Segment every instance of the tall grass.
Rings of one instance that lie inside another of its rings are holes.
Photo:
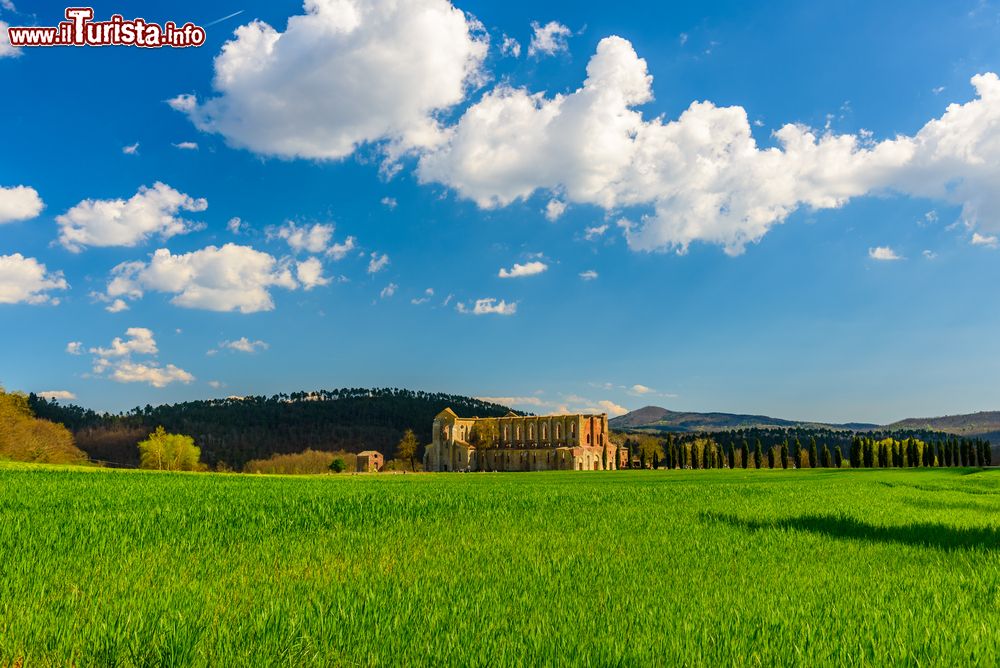
[[[1000,657],[1000,472],[961,470],[877,471],[687,471],[377,476],[274,477],[64,469],[0,465],[0,664],[104,666],[189,665],[637,665],[821,665],[998,665]]]

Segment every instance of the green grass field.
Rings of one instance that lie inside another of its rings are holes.
[[[35,467],[0,464],[0,665],[93,665],[622,665],[999,665],[1000,661],[1000,470],[623,472],[311,477],[152,473]]]

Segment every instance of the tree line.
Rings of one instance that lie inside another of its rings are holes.
[[[890,436],[880,433],[876,436],[864,436],[849,432],[840,433],[832,444],[827,441],[819,442],[814,434],[803,440],[798,433],[803,430],[769,430],[769,443],[745,430],[742,435],[738,432],[723,432],[711,434],[669,434],[665,437],[643,434],[618,435],[619,444],[628,449],[630,465],[642,468],[687,468],[698,469],[721,468],[841,468],[846,464],[853,468],[992,466],[993,460],[990,442],[982,439],[967,439],[938,434],[936,440],[924,440],[907,433]]]
[[[250,460],[267,459],[276,454],[300,453],[306,450],[356,452],[372,449],[382,452],[387,460],[393,457],[406,429],[413,428],[419,443],[431,442],[433,417],[449,405],[462,416],[501,417],[510,410],[506,407],[464,396],[389,388],[379,389],[345,388],[330,390],[185,402],[169,405],[139,407],[117,414],[97,412],[31,395],[28,402],[38,416],[64,425],[73,432],[77,445],[91,458],[111,465],[134,467],[140,464],[137,444],[161,425],[167,432],[190,435],[201,449],[201,460],[210,467],[242,470]],[[404,453],[403,457],[409,459],[416,455]]]

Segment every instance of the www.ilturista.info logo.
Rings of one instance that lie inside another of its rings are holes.
[[[7,28],[11,47],[86,46],[134,46],[146,48],[202,46],[206,38],[206,30],[190,22],[178,27],[172,20],[162,25],[148,22],[141,18],[127,20],[118,14],[112,15],[108,21],[93,21],[94,11],[89,7],[70,7],[65,10],[65,20],[53,27],[23,26]]]

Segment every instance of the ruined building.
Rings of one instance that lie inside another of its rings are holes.
[[[609,439],[607,414],[583,415],[518,416],[512,413],[500,418],[461,418],[449,408],[436,415],[433,425],[433,443],[426,448],[424,456],[425,471],[523,471],[546,470],[613,470],[618,468],[618,449]]]

